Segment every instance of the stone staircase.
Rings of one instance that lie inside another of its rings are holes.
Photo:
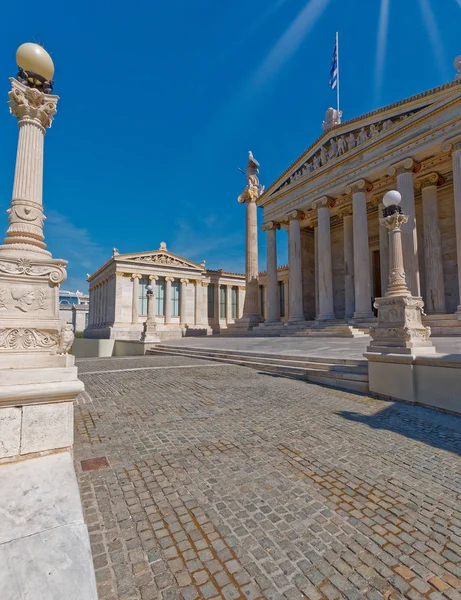
[[[317,337],[321,338],[328,337],[353,338],[359,338],[364,337],[369,334],[369,327],[359,327],[351,325],[343,320],[329,320],[327,321],[306,321],[282,324],[280,323],[263,323],[258,327],[253,329],[250,335],[258,336],[279,337]]]
[[[457,336],[461,336],[461,320],[458,319],[458,315],[454,314],[431,314],[423,316],[423,325],[431,327],[431,336],[434,337]]]
[[[261,371],[277,374],[281,376],[305,380],[350,391],[368,393],[368,364],[366,360],[308,357],[293,355],[263,353],[198,347],[194,346],[163,344],[157,344],[147,351],[147,355],[165,355],[204,359],[210,361],[214,361],[249,367]]]

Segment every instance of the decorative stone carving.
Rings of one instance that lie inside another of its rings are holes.
[[[328,108],[325,114],[325,119],[323,122],[322,127],[325,132],[340,124],[341,123],[342,111],[339,111],[333,108]]]
[[[415,180],[415,186],[416,190],[420,191],[425,188],[433,186],[442,186],[445,182],[445,178],[436,172],[431,172],[433,173],[426,174]]]
[[[162,265],[171,266],[183,267],[190,268],[191,265],[167,254],[156,253],[149,255],[137,257],[132,260],[139,262]]]
[[[363,179],[360,179],[355,182],[348,185],[345,189],[345,193],[348,195],[353,194],[359,192],[371,192],[373,189],[373,184]]]
[[[395,164],[390,166],[387,173],[391,176],[395,176],[410,171],[414,173],[418,172],[421,168],[421,164],[416,161],[411,157],[409,157]]]
[[[59,335],[57,351],[58,354],[67,354],[71,347],[73,343],[74,339],[74,335],[73,326],[70,324],[66,324],[62,326]]]
[[[10,78],[12,89],[9,93],[9,105],[11,114],[20,120],[29,119],[36,121],[46,128],[52,125],[53,118],[57,111],[56,105],[59,98],[54,95],[45,94],[37,89],[28,87],[19,82],[15,78]]]
[[[254,157],[251,151],[249,151],[247,167],[246,168],[246,173],[247,185],[244,191],[238,198],[239,203],[244,203],[248,201],[255,202],[264,191],[264,186],[260,184],[258,176],[259,172],[259,163]]]
[[[54,284],[58,284],[62,282],[66,279],[67,275],[65,267],[65,263],[54,265],[45,265],[32,262],[30,259],[24,258],[20,258],[16,261],[8,261],[4,260],[0,261],[0,272],[1,272],[11,275],[25,275],[33,277],[44,277],[48,276],[49,280]]]
[[[0,330],[0,348],[10,350],[40,350],[56,348],[58,344],[58,333],[49,331],[40,330],[33,328],[5,328]]]

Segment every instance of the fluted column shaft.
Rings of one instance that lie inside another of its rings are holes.
[[[246,291],[243,312],[243,318],[248,318],[259,321],[260,317],[258,293],[259,286],[258,279],[258,243],[257,220],[257,210],[256,203],[252,200],[246,200]]]
[[[457,251],[458,285],[459,294],[457,311],[461,316],[461,148],[459,142],[452,154],[453,181],[454,193],[454,206],[455,226]]]
[[[187,301],[187,291],[188,279],[181,279],[180,282],[180,323],[185,325],[186,321]]]
[[[301,241],[301,234],[300,219],[303,215],[295,211],[289,215],[289,309],[289,321],[300,321],[304,320],[303,304],[302,283]]]
[[[332,268],[331,243],[330,218],[328,204],[322,201],[318,209],[318,269],[319,297],[318,301],[319,307],[319,311],[317,317],[318,320],[327,320],[335,318],[334,311],[333,289]]]
[[[214,289],[214,304],[215,318],[218,324],[220,320],[221,316],[220,311],[220,284],[219,282],[215,284]]]
[[[275,225],[271,225],[266,228],[266,237],[267,249],[266,253],[267,263],[267,296],[266,300],[267,308],[266,322],[275,322],[279,320],[280,316],[278,297],[277,263],[277,257],[276,238],[277,228]]]
[[[319,257],[318,254],[318,221],[314,226],[314,258],[315,264],[314,268],[315,272],[315,315],[317,316],[319,312],[319,304],[318,299],[319,291],[318,268]]]
[[[371,306],[371,288],[368,237],[368,226],[366,202],[366,193],[363,191],[357,191],[353,193],[353,235],[354,257],[354,277],[355,307],[354,318],[370,318],[374,317]]]
[[[232,322],[232,300],[231,296],[232,290],[232,286],[227,284],[226,289],[226,322],[228,323]]]
[[[397,178],[397,188],[402,196],[401,206],[404,214],[408,215],[408,222],[402,226],[402,242],[405,272],[406,276],[407,284],[413,296],[420,297],[420,280],[418,254],[417,233],[415,211],[415,199],[413,179],[413,173],[408,171],[398,173]]]
[[[132,290],[132,323],[134,324],[138,322],[138,315],[139,309],[138,311],[139,299],[139,280],[142,276],[138,274],[133,274],[132,277],[133,281]],[[100,304],[100,298],[99,301]]]
[[[158,275],[150,275],[149,278],[150,284],[152,287],[152,293],[147,296],[148,300],[147,303],[147,321],[155,321],[156,315],[156,282],[158,279]]]
[[[422,196],[424,243],[425,279],[426,286],[424,302],[426,313],[446,313],[446,308],[443,269],[441,239],[439,224],[437,188],[437,183],[431,185],[422,184]]]
[[[208,308],[208,287],[209,283],[208,282],[204,282],[200,285],[202,285],[202,323],[209,325]]]
[[[355,308],[354,274],[354,249],[353,226],[353,218],[351,214],[344,214],[343,218],[344,234],[344,260],[345,282],[345,318],[352,318],[354,314]]]
[[[202,317],[202,300],[203,294],[202,289],[202,285],[200,280],[196,280],[194,290],[194,321],[195,325],[201,324],[203,322]]]
[[[172,319],[171,302],[171,284],[174,278],[170,277],[165,277],[165,311],[164,309],[165,317],[165,321],[164,319],[165,324],[170,324]]]
[[[285,320],[288,320],[289,314],[289,281],[288,279],[283,281],[284,291],[284,310]]]
[[[389,277],[389,233],[387,227],[378,216],[379,224],[379,238],[380,260],[380,270],[381,292],[381,296],[384,296],[387,290]],[[378,212],[380,216],[383,212],[383,206],[382,201],[379,205]]]

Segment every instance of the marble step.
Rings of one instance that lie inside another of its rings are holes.
[[[342,365],[335,363],[284,360],[279,358],[275,359],[271,356],[250,357],[249,353],[233,351],[226,354],[223,350],[216,353],[212,351],[205,352],[201,349],[186,347],[176,347],[157,345],[147,351],[150,356],[155,354],[196,358],[247,367],[288,377],[292,377],[331,386],[350,391],[368,392],[368,366],[363,367],[362,362],[366,365],[366,361],[355,361],[358,365]],[[294,366],[296,362],[305,364],[302,366]]]

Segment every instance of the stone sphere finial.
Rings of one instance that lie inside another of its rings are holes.
[[[54,64],[48,52],[41,46],[37,44],[28,42],[20,45],[16,52],[16,60],[18,67],[27,72],[31,72],[40,76],[49,81],[53,80],[54,70]]]
[[[383,203],[385,207],[396,206],[400,205],[402,198],[401,193],[396,190],[390,190],[384,195],[383,199]]]

